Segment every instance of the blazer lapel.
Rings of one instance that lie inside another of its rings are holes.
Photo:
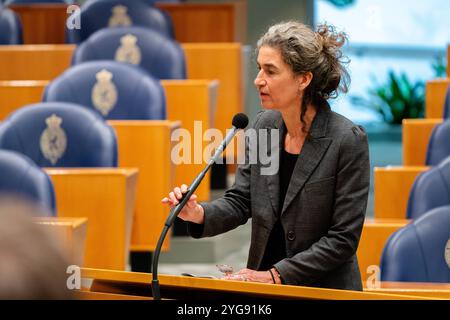
[[[280,190],[279,181],[279,175],[277,171],[277,174],[270,175],[266,175],[269,191],[269,195],[274,212],[275,215],[278,215],[279,209],[279,194]],[[272,129],[279,129],[279,139],[278,146],[279,148],[283,147],[283,138],[285,134],[286,130],[281,114],[279,114],[279,118],[276,119],[274,123],[274,127],[266,127],[269,136]],[[271,150],[269,145],[267,150]],[[268,138],[268,145],[270,141]],[[276,160],[279,161],[279,158]]]
[[[318,107],[317,113],[313,121],[311,129],[311,137],[305,141],[293,171],[288,189],[286,195],[281,214],[284,214],[287,208],[295,197],[301,190],[306,182],[322,159],[330,144],[332,139],[325,137],[330,112],[330,108],[328,104]]]

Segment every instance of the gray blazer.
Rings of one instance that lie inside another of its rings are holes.
[[[344,117],[334,112],[327,106],[318,109],[311,128],[311,138],[306,140],[294,168],[281,213],[281,222],[285,233],[286,253],[287,257],[274,265],[279,272],[284,284],[301,285],[351,290],[362,290],[361,279],[356,254],[366,210],[369,187],[370,166],[367,136],[362,127],[356,125]],[[252,232],[247,267],[255,270],[259,268],[271,230],[278,218],[279,175],[261,175],[261,163],[240,165],[236,173],[235,183],[221,198],[211,202],[201,204],[205,212],[205,221],[203,225],[189,224],[189,233],[196,238],[213,236],[228,231],[246,223],[252,217]],[[253,124],[254,129],[279,129],[281,146],[286,128],[279,112],[268,110],[259,112]]]

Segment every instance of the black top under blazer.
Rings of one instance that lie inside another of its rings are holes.
[[[363,290],[356,254],[365,216],[369,189],[370,171],[368,143],[367,136],[362,127],[356,125],[346,118],[330,110],[330,105],[326,104],[318,109],[310,130],[310,138],[306,139],[294,168],[281,213],[281,222],[285,231],[286,251],[286,258],[274,264],[285,284],[352,290]],[[220,199],[202,204],[205,214],[204,225],[189,223],[189,232],[194,238],[209,237],[229,231],[245,223],[252,217],[252,232],[247,267],[258,271],[269,236],[279,214],[279,175],[261,175],[261,162],[255,164],[245,164],[238,167],[234,184]],[[280,113],[271,109],[259,112],[251,127],[258,129],[280,129],[280,145],[284,146],[281,137],[285,136],[286,128]]]

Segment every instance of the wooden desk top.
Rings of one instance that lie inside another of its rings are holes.
[[[99,167],[97,168],[43,168],[47,173],[51,175],[78,175],[82,174],[87,175],[96,175],[100,174],[107,175],[123,175],[127,177],[130,177],[138,174],[138,169],[134,168],[107,168]]]
[[[432,299],[429,297],[413,296],[402,294],[391,294],[375,292],[363,292],[296,286],[264,284],[259,283],[232,281],[216,279],[196,278],[161,274],[159,278],[161,289],[184,291],[188,292],[190,296],[194,296],[196,292],[202,292],[208,294],[227,293],[274,299],[316,299],[339,300],[372,300],[376,299],[389,300],[413,300]],[[105,289],[104,294],[109,289],[113,290],[118,288],[118,291],[112,291],[109,293],[125,293],[119,289],[121,285],[133,287],[135,289],[139,287],[149,290],[152,278],[152,274],[94,269],[84,268],[82,271],[82,278],[88,279],[92,279],[99,284],[98,288]]]
[[[440,283],[398,282],[383,282],[383,280],[380,284],[380,288],[368,289],[370,288],[364,288],[365,292],[373,292],[380,293],[397,294],[414,295],[418,295],[428,297],[450,299],[450,283]]]
[[[83,217],[78,218],[62,217],[34,217],[32,221],[38,224],[45,225],[67,226],[70,226],[75,229],[86,223],[87,223],[88,219]]]

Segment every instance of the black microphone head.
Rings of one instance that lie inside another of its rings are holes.
[[[233,116],[232,125],[238,129],[244,129],[248,124],[249,120],[247,116],[243,113],[239,113]]]

